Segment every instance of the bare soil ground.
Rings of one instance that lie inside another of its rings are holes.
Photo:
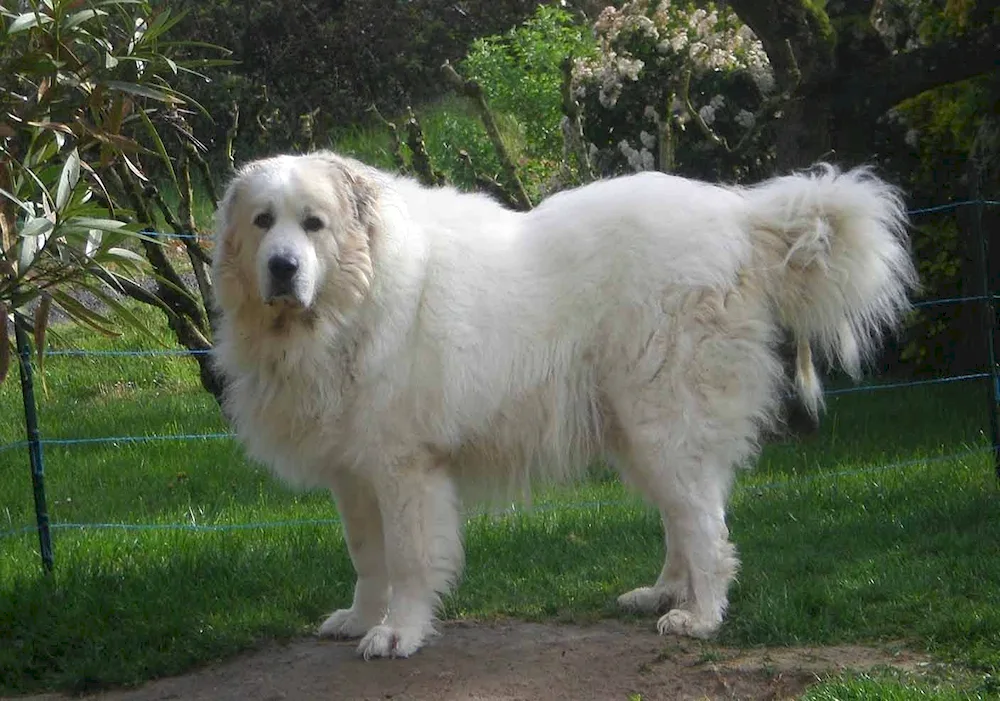
[[[109,691],[84,698],[96,701],[231,701],[332,700],[535,701],[627,701],[632,694],[644,700],[737,699],[755,700],[797,698],[807,686],[834,672],[889,667],[910,671],[927,667],[928,659],[912,652],[856,646],[735,650],[701,642],[660,637],[648,625],[608,621],[583,626],[506,621],[494,623],[455,622],[441,625],[442,634],[410,659],[363,661],[356,656],[354,643],[306,639],[282,645],[276,644],[183,676],[157,680],[135,689]],[[69,697],[47,693],[19,701],[66,701]]]

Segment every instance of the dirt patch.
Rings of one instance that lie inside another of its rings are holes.
[[[348,700],[519,701],[523,700],[624,701],[636,694],[644,701],[698,699],[781,699],[797,697],[808,686],[828,673],[888,666],[910,671],[926,666],[928,659],[911,652],[854,646],[736,650],[699,642],[660,637],[646,625],[608,621],[584,626],[508,622],[484,624],[462,622],[443,624],[443,634],[410,659],[363,661],[356,656],[354,643],[308,639],[262,649],[184,676],[157,680],[137,689],[112,691],[84,698],[96,701],[215,701]],[[18,701],[62,701],[68,697],[45,694]]]

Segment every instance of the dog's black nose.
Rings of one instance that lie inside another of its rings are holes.
[[[275,282],[284,283],[290,282],[296,273],[299,267],[299,263],[297,259],[291,256],[283,255],[275,255],[268,260],[268,269]]]

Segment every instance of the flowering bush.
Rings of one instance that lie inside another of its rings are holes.
[[[584,130],[594,166],[600,174],[656,169],[715,179],[740,179],[767,172],[771,159],[766,129],[757,113],[774,89],[773,75],[764,49],[751,30],[729,10],[709,5],[699,8],[669,0],[632,0],[619,7],[605,7],[594,26],[600,53],[594,58],[577,59],[574,69],[574,92],[585,111]]]

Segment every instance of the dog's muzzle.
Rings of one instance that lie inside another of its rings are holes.
[[[269,277],[269,302],[282,298],[295,298],[295,279],[300,267],[300,263],[296,257],[288,254],[277,254],[269,258],[267,265]]]

